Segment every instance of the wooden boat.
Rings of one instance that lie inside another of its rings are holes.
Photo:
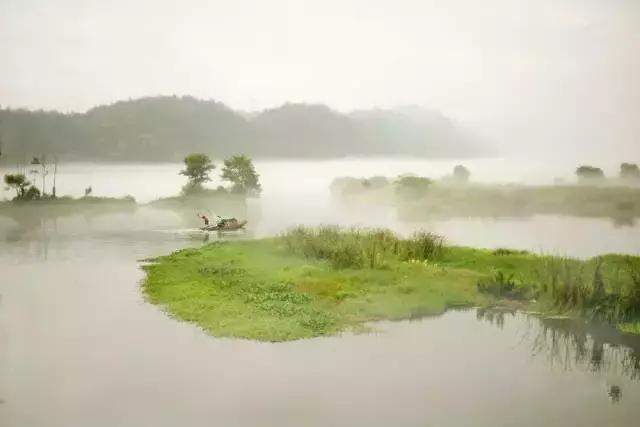
[[[200,228],[200,230],[205,231],[220,231],[218,232],[227,231],[234,231],[242,229],[246,225],[248,221],[244,220],[242,221],[238,221],[234,219],[228,219],[224,221],[224,225],[220,226],[216,224],[203,227]]]

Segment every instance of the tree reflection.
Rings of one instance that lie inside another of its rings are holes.
[[[564,370],[584,370],[595,373],[604,373],[623,376],[632,380],[640,380],[640,337],[620,332],[610,325],[576,319],[560,318],[545,318],[504,310],[497,311],[493,310],[478,309],[476,315],[478,320],[487,322],[502,330],[511,318],[525,319],[526,329],[523,341],[531,344],[531,349],[533,357],[543,357],[551,367],[559,367]],[[622,397],[622,388],[616,384],[608,384],[607,393],[612,402],[619,402]]]

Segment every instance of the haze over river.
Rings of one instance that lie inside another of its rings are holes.
[[[473,311],[449,312],[437,318],[374,325],[377,332],[275,344],[212,338],[192,325],[173,320],[157,307],[145,302],[138,287],[143,275],[139,260],[204,242],[195,213],[187,218],[170,211],[141,206],[132,211],[91,216],[81,214],[39,219],[0,217],[0,426],[9,426],[307,426],[567,426],[635,426],[640,416],[640,341],[602,327],[587,327],[579,322],[542,320],[520,314],[491,314]],[[249,200],[246,238],[273,235],[295,224],[333,224],[386,227],[406,235],[420,228],[442,234],[451,243],[484,247],[507,247],[581,257],[613,252],[640,254],[640,224],[618,226],[612,220],[554,216],[502,219],[455,219],[416,223],[400,223],[391,209],[347,209],[330,198],[328,185],[336,176],[364,176],[415,173],[436,178],[448,174],[459,161],[377,160],[325,161],[256,161],[264,190],[262,198]],[[58,194],[80,195],[90,185],[95,196],[134,196],[140,203],[177,194],[185,180],[178,174],[181,164],[60,164],[57,179]],[[493,159],[464,161],[476,181],[550,183],[556,177],[570,179],[575,165],[550,165],[542,161],[523,168],[516,162]],[[12,169],[0,164],[0,175]],[[2,188],[0,199],[12,196]]]

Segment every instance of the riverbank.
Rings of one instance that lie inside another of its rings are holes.
[[[385,205],[397,208],[399,218],[406,221],[419,221],[436,217],[522,217],[554,214],[581,217],[604,218],[613,218],[622,224],[640,217],[640,186],[625,186],[622,182],[614,181],[606,185],[567,185],[538,186],[514,184],[479,184],[475,183],[459,184],[443,181],[432,181],[426,178],[412,177],[394,180],[386,177],[373,177],[368,179],[346,178],[339,178],[333,181],[330,188],[333,195],[344,202]]]
[[[640,257],[609,255],[586,260],[541,256],[522,251],[490,250],[446,246],[440,237],[429,234],[418,234],[408,239],[401,239],[387,231],[341,231],[336,228],[326,227],[319,229],[298,228],[278,238],[246,241],[218,242],[196,249],[188,249],[155,259],[143,267],[147,274],[143,290],[149,301],[160,306],[177,319],[193,322],[212,335],[266,341],[284,341],[335,334],[342,331],[363,329],[369,321],[407,319],[439,314],[452,307],[505,305],[539,311],[587,316],[617,324],[624,324],[625,331],[634,332],[633,322],[640,319]]]
[[[10,218],[18,223],[37,223],[43,218],[53,218],[69,216],[74,214],[93,215],[98,215],[107,213],[124,212],[133,212],[139,206],[134,198],[129,196],[120,198],[87,196],[78,198],[74,198],[67,196],[54,198],[50,197],[32,200],[18,200],[0,201],[0,217],[5,217]]]

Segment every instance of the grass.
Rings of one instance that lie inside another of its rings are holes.
[[[640,321],[635,321],[637,322],[629,322],[619,323],[617,326],[619,330],[626,333],[640,335]]]
[[[144,266],[147,275],[142,287],[150,302],[161,305],[175,318],[195,323],[212,335],[268,341],[282,341],[336,334],[342,331],[361,329],[366,322],[385,319],[396,320],[439,314],[449,308],[462,306],[507,304],[555,313],[578,314],[621,324],[621,329],[630,332],[637,331],[640,318],[640,257],[609,255],[585,261],[536,255],[521,251],[487,250],[447,246],[439,236],[421,232],[405,240],[386,230],[341,230],[335,227],[307,228],[298,227],[277,238],[247,241],[219,242],[197,249],[187,249],[156,259]]]

